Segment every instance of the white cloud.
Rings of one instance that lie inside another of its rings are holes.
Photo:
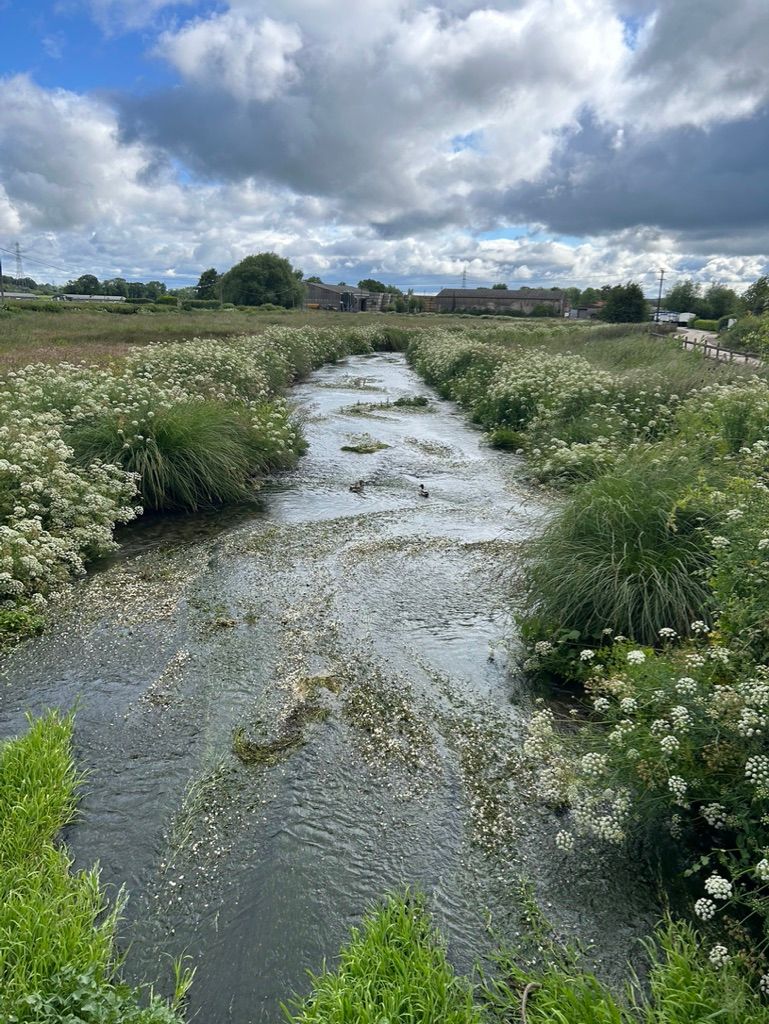
[[[297,67],[291,58],[302,46],[301,36],[297,27],[265,17],[254,21],[232,10],[224,14],[194,21],[175,32],[167,32],[161,36],[157,51],[168,59],[187,80],[204,85],[210,83],[229,92],[233,97],[243,102],[269,100],[297,78]]]

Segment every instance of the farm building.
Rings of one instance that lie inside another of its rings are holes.
[[[126,302],[125,296],[113,295],[81,294],[75,294],[63,293],[52,297],[58,301],[63,301],[83,303],[84,302],[97,302],[102,304],[110,302]]]
[[[41,296],[28,292],[22,292],[4,291],[4,296],[6,300],[38,300]],[[46,298],[43,295],[42,298]]]
[[[323,309],[340,311],[359,312],[381,311],[388,307],[391,296],[387,293],[371,292],[347,285],[330,285],[318,282],[306,282],[308,306]]]
[[[552,315],[564,316],[568,307],[568,302],[564,291],[557,289],[535,289],[523,288],[518,290],[483,288],[476,289],[444,289],[433,299],[433,307],[436,311],[445,312],[480,310],[491,312],[518,312],[526,314],[530,313],[538,306],[544,306],[552,310]]]

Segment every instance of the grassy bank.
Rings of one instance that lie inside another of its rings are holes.
[[[769,935],[769,672],[769,387],[765,375],[712,363],[662,340],[602,334],[488,341],[477,337],[424,336],[411,345],[410,356],[418,370],[444,393],[459,401],[497,444],[523,454],[531,477],[562,492],[552,519],[541,537],[528,548],[523,624],[530,671],[574,684],[571,714],[544,705],[531,723],[525,749],[542,798],[565,815],[557,843],[564,852],[589,843],[640,843],[665,855],[668,871],[687,880],[690,916],[699,923],[713,964],[730,964],[754,994],[767,988]]]
[[[455,973],[448,962],[443,941],[431,923],[423,898],[408,895],[391,897],[370,910],[340,953],[338,965],[312,977],[312,993],[285,1011],[291,1024],[459,1024],[506,1024],[517,1019],[529,1024],[700,1024],[716,1020],[725,1024],[767,1024],[769,1008],[754,995],[737,964],[708,957],[700,935],[686,924],[664,921],[645,946],[648,978],[642,985],[630,970],[625,984],[611,989],[584,966],[577,950],[559,943],[549,926],[528,900],[525,934],[517,946],[497,952],[491,969],[471,980]]]
[[[119,962],[115,949],[115,929],[121,903],[108,908],[96,870],[73,872],[66,848],[56,842],[59,831],[73,818],[79,783],[71,756],[71,719],[52,714],[31,723],[27,733],[0,745],[0,1020],[13,1024],[170,1024],[179,1021],[178,1002],[169,1003],[120,983]],[[182,999],[190,978],[179,976],[178,999]]]

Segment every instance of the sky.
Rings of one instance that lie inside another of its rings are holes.
[[[0,250],[22,249],[26,275],[59,283],[84,273],[188,286],[209,266],[224,271],[251,252],[276,251],[305,272],[333,283],[373,277],[421,292],[459,286],[466,270],[468,285],[598,286],[636,279],[651,296],[662,268],[668,285],[687,277],[741,289],[769,271],[769,3],[760,0],[341,0],[0,0]],[[5,273],[16,273],[14,256],[0,252]]]

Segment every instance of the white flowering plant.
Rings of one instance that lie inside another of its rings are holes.
[[[761,936],[752,952],[765,971],[764,955],[769,936],[769,878],[769,669],[752,664],[750,673],[716,652],[723,650],[719,633],[711,631],[659,651],[641,650],[624,640],[592,652],[589,678],[582,677],[586,697],[578,731],[561,724],[552,709],[542,707],[530,722],[525,746],[543,801],[570,810],[569,827],[562,825],[558,848],[568,850],[581,836],[620,844],[632,838],[651,837],[659,844],[661,830],[668,829],[668,843],[678,850],[686,874],[696,879],[694,913],[722,930],[747,942],[750,928]]]

